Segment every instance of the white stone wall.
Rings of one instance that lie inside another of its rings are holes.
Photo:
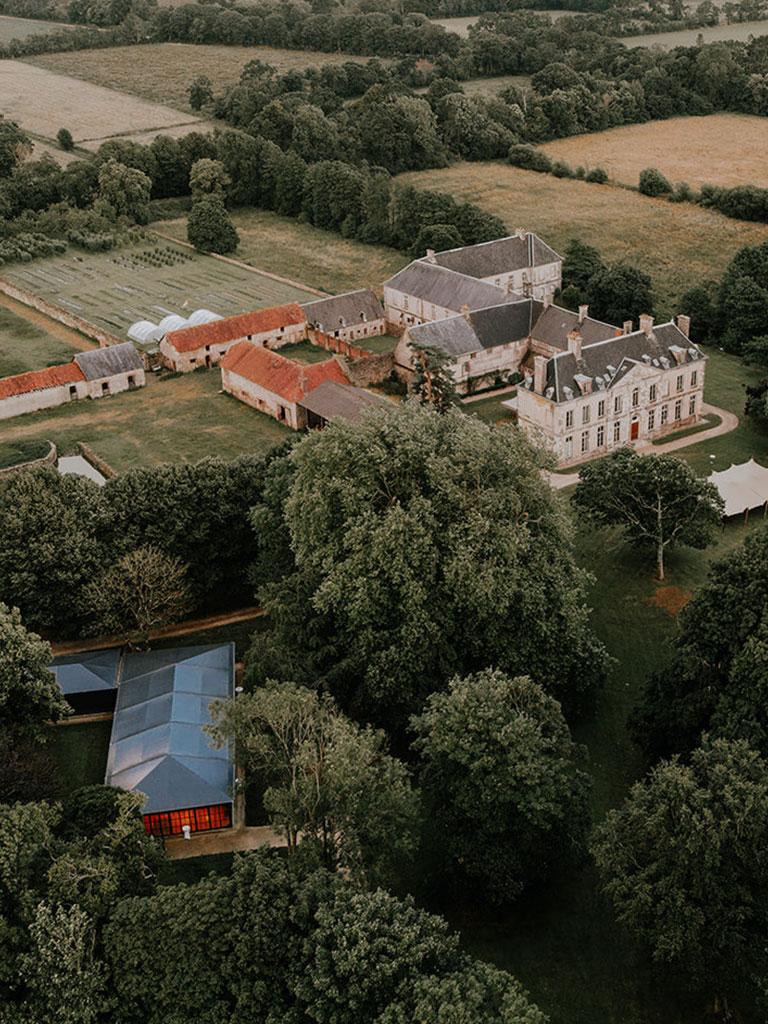
[[[84,382],[88,398],[97,398],[117,394],[130,389],[144,386],[146,381],[144,368],[140,368],[111,376],[106,378],[88,381]]]
[[[6,419],[32,412],[54,407],[70,402],[70,385],[68,384],[38,390],[19,395],[10,396],[0,401],[0,419]],[[88,397],[84,386],[85,382],[76,382],[72,385],[79,391],[77,397]]]
[[[350,343],[362,338],[379,336],[386,333],[386,320],[383,314],[381,318],[345,327],[332,331],[324,330],[319,333]],[[308,335],[313,336],[316,332],[309,328]]]
[[[561,287],[562,273],[562,264],[560,260],[550,264],[511,271],[482,279],[487,283],[506,289],[509,285],[509,290],[541,300],[552,299],[556,290]]]
[[[252,407],[271,416],[277,420],[284,422],[295,430],[299,430],[306,426],[306,412],[293,403],[228,369],[222,368],[222,384],[223,390]]]
[[[605,453],[630,443],[646,443],[700,422],[702,414],[705,367],[705,360],[698,359],[664,370],[639,363],[616,387],[575,398],[569,402],[556,403],[522,387],[518,391],[518,421],[525,429],[545,437],[556,453],[560,466],[579,463],[599,453]],[[636,438],[632,436],[632,424],[637,423]],[[678,380],[682,376],[682,388],[678,390]],[[676,416],[678,401],[680,405],[680,416]],[[696,373],[696,383],[692,383],[692,373]],[[695,411],[690,412],[692,399]],[[637,404],[632,403],[637,392]]]
[[[410,296],[389,287],[385,286],[384,291],[384,301],[386,321],[396,326],[406,327],[413,324],[418,324],[448,317],[460,313],[459,309],[450,309],[423,300],[415,296]]]

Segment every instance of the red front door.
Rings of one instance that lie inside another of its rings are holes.
[[[635,441],[638,437],[639,429],[639,421],[632,421],[631,424],[631,430],[630,439]]]

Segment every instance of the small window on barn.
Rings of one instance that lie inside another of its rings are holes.
[[[108,381],[104,381],[103,383],[102,381],[102,394],[108,394],[110,389],[109,388],[109,383]]]
[[[127,382],[129,387],[133,387],[135,383],[135,379],[132,375],[128,375]]]
[[[77,397],[77,389],[75,385],[70,385],[69,390],[70,397]]]

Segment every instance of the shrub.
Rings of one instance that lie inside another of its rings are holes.
[[[569,178],[573,176],[572,168],[564,161],[556,161],[552,166],[552,174],[559,178]]]
[[[69,130],[63,127],[59,129],[56,137],[61,148],[66,151],[72,150],[74,146],[74,140]]]
[[[574,178],[579,179],[584,179],[586,172],[584,166],[577,166],[573,173]]]
[[[550,172],[552,168],[552,163],[549,157],[543,152],[528,144],[516,144],[510,148],[508,156],[509,163],[514,166],[539,172]]]
[[[595,167],[586,172],[585,179],[587,182],[604,184],[608,181],[608,174],[602,167]]]
[[[639,189],[640,193],[648,196],[655,197],[668,194],[672,192],[672,185],[668,180],[660,171],[655,168],[647,168],[640,172],[639,181]]]

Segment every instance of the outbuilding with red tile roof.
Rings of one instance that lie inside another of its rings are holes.
[[[347,385],[350,381],[337,357],[318,363],[306,365],[250,341],[241,341],[231,348],[221,363],[223,389],[247,404],[298,430],[306,427],[306,411],[296,404],[324,382],[329,381]]]
[[[275,348],[302,341],[306,337],[307,317],[298,303],[288,303],[283,305],[243,314],[170,332],[161,340],[160,347],[161,356],[166,365],[179,372],[189,372],[202,366],[213,366],[222,359],[233,345],[241,341],[252,341],[260,345]]]

